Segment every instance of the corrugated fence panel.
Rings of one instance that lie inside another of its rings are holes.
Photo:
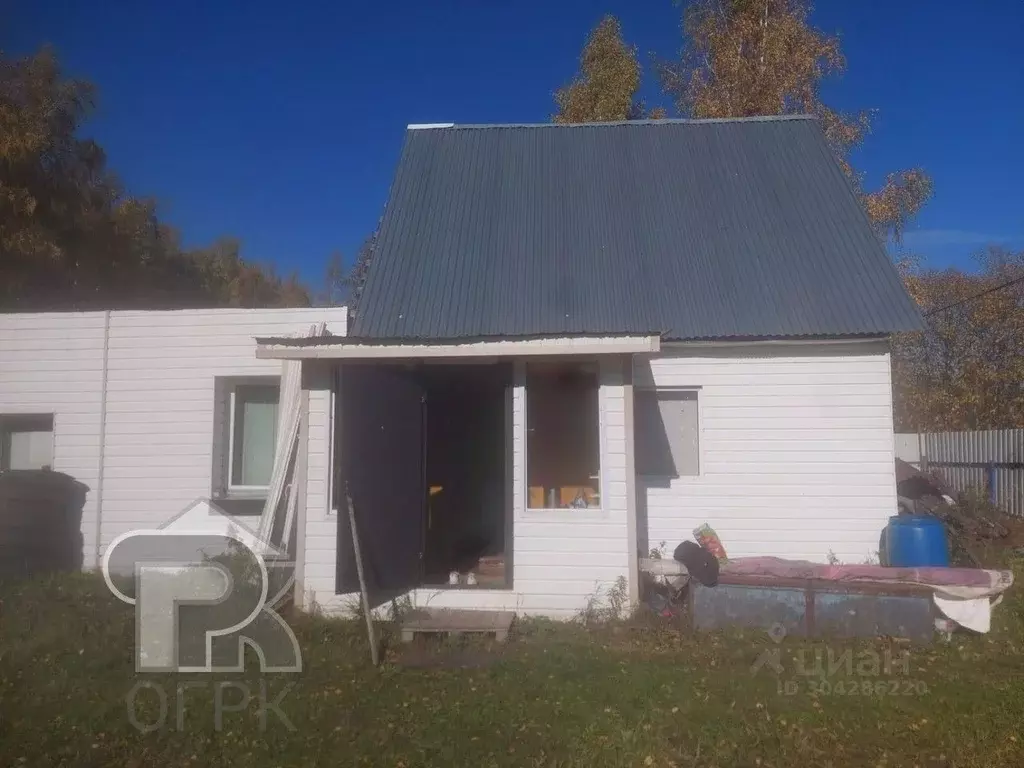
[[[929,433],[923,435],[924,457],[930,467],[940,471],[954,488],[961,491],[973,486],[990,493],[996,502],[1011,514],[1024,517],[1024,429]]]
[[[925,443],[929,458],[938,461],[975,462],[993,462],[1013,464],[1024,464],[1024,428],[1012,430],[997,430],[931,433],[925,434]]]

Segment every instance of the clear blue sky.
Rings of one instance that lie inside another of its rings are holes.
[[[670,0],[395,1],[378,3],[314,2],[7,0],[4,48],[24,53],[47,41],[54,44],[70,72],[92,80],[100,88],[101,106],[87,130],[101,142],[130,191],[159,199],[163,218],[179,228],[187,245],[206,244],[222,234],[240,237],[246,257],[271,262],[316,284],[329,252],[339,248],[348,258],[375,225],[384,205],[406,124],[430,122],[531,122],[549,119],[553,90],[572,75],[587,32],[606,11],[619,15],[627,38],[642,51],[669,55],[679,48],[678,11]],[[968,255],[991,240],[1024,248],[1024,59],[1019,48],[1024,9],[1019,0],[988,0],[983,3],[863,0],[859,2],[822,2],[811,18],[820,28],[840,33],[848,62],[848,74],[825,89],[827,99],[842,109],[877,108],[875,131],[854,160],[874,186],[891,170],[919,164],[934,176],[936,196],[907,237],[907,246],[936,266],[968,263]],[[650,103],[661,100],[648,65],[645,88]]]

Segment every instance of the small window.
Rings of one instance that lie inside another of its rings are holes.
[[[640,475],[666,477],[697,476],[699,472],[698,392],[694,390],[636,390],[634,402],[634,431],[636,473]]]
[[[53,461],[53,414],[48,415],[14,415],[0,416],[0,470],[26,470],[51,469]]]
[[[229,491],[245,491],[264,490],[269,486],[274,463],[277,434],[279,387],[275,385],[237,384],[231,391],[229,437]]]
[[[528,364],[526,387],[527,409],[527,445],[528,509],[551,509],[600,507],[600,468],[598,378],[595,367],[578,364],[545,364]]]

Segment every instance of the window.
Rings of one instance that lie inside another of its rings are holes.
[[[229,436],[229,491],[241,491],[264,490],[269,486],[274,464],[277,432],[279,385],[237,384],[231,389]]]
[[[636,390],[634,399],[635,449],[636,474],[663,477],[695,476],[699,474],[698,392],[694,390]]]
[[[598,379],[595,365],[542,363],[528,365],[526,387],[527,411],[527,445],[528,509],[550,509],[600,507],[600,461]]]
[[[47,469],[52,468],[53,458],[53,414],[47,415],[16,415],[0,416],[0,470]]]

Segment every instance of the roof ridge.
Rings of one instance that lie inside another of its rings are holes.
[[[800,120],[818,120],[815,115],[802,113],[800,114],[765,115],[733,118],[674,118],[574,123],[505,123],[483,124],[432,123],[420,124],[409,124],[406,130],[489,129],[528,128],[572,128],[653,125],[672,124],[687,124],[692,125],[730,123],[765,122]]]

